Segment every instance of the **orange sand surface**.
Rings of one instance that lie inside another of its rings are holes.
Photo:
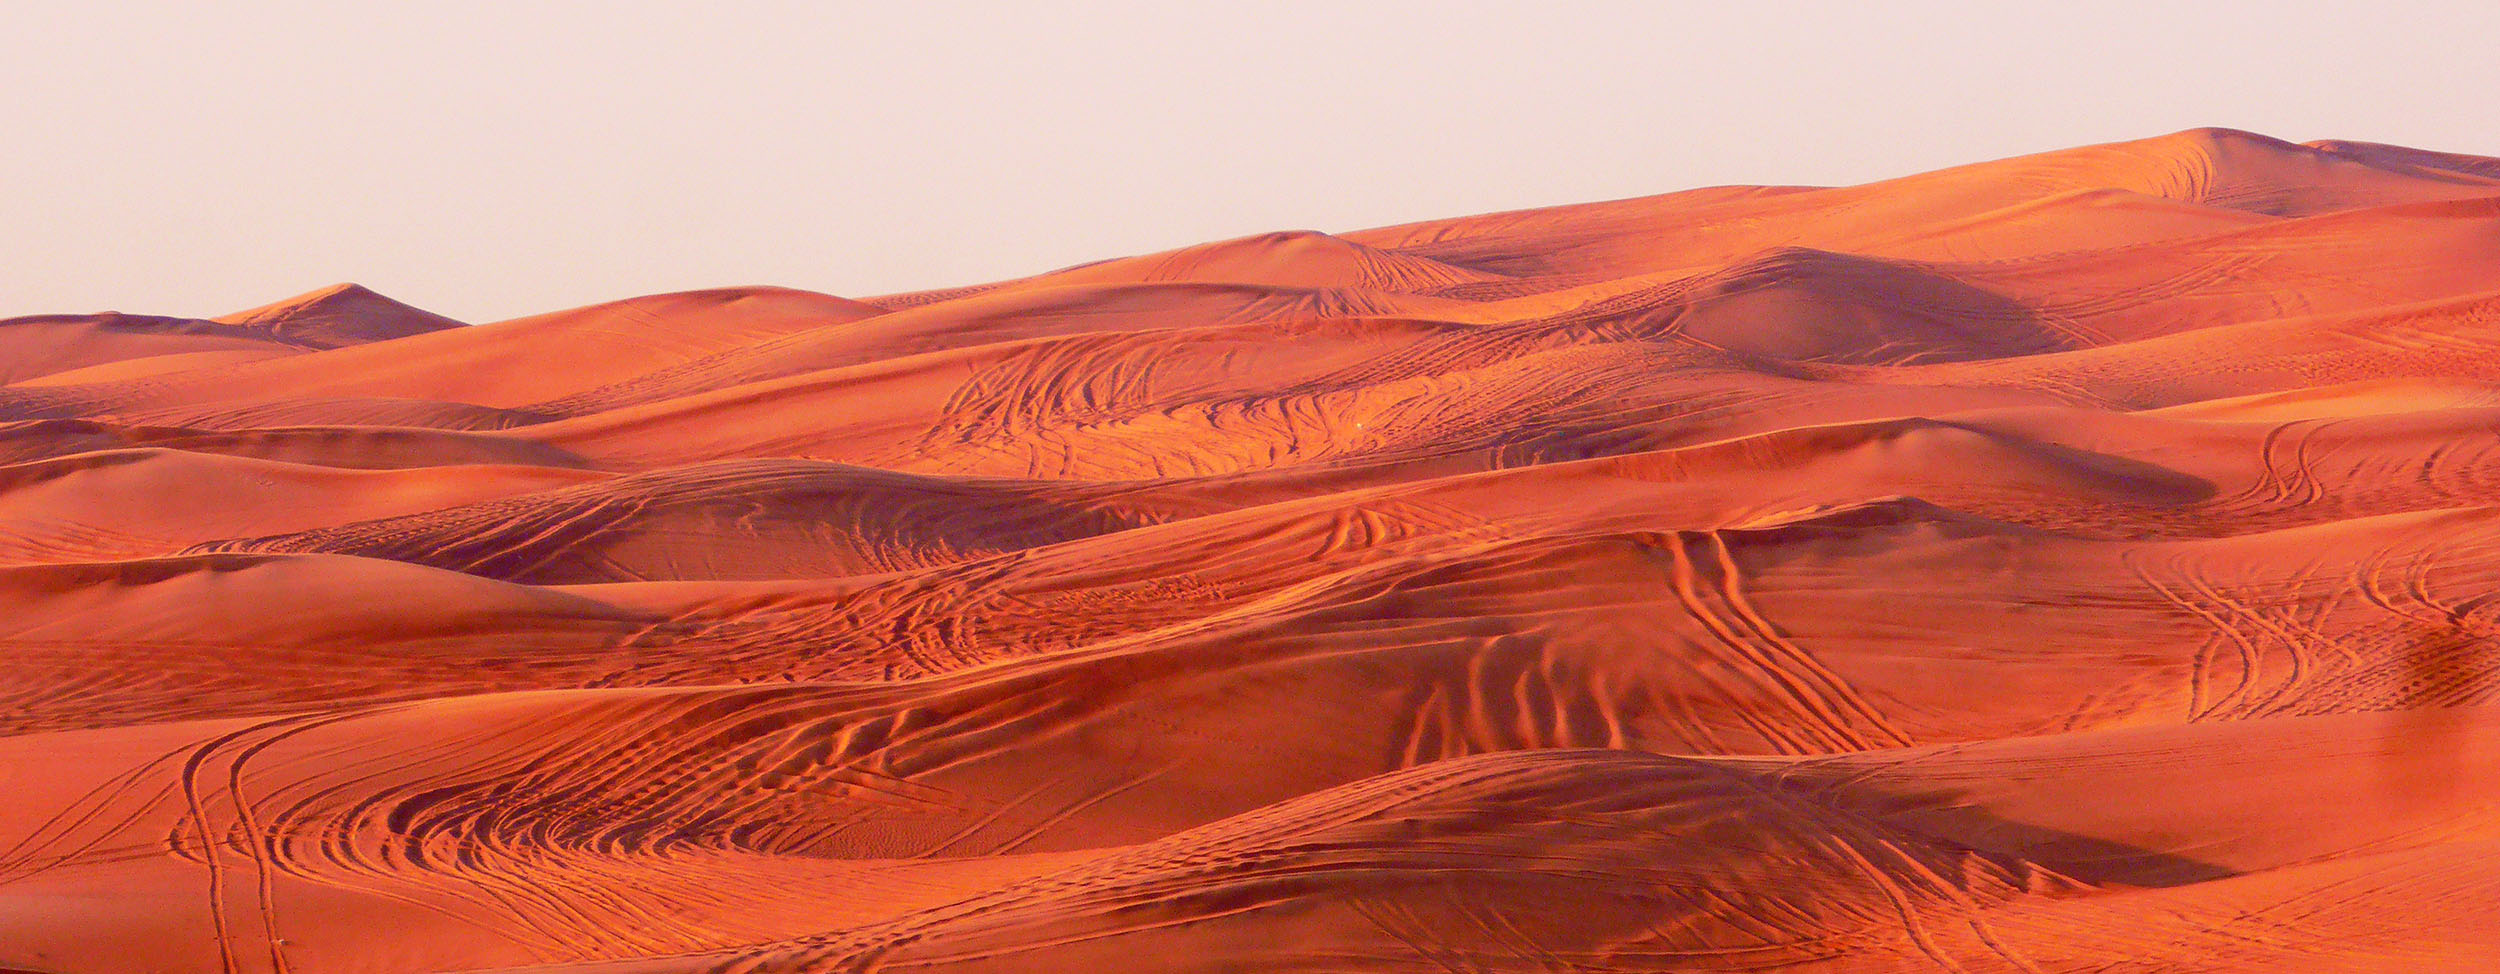
[[[1272,233],[957,290],[853,299],[768,287],[670,294],[469,327],[349,285],[214,319],[53,314],[0,322],[0,970],[52,974],[1300,971],[1311,972],[2470,972],[2500,964],[2500,159],[2202,129],[1843,188],[1730,187],[1344,233]]]

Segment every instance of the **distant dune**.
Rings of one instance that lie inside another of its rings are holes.
[[[347,284],[215,319],[63,313],[0,322],[0,971],[72,974],[1031,972],[2474,972],[2500,969],[2500,158],[2202,129],[1842,188],[1728,187],[1344,233],[1278,232],[956,290],[855,299],[765,287],[668,294],[470,327]]]

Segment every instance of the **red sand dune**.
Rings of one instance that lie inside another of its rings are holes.
[[[1732,187],[1363,231],[1267,234],[966,289],[855,300],[765,287],[663,295],[467,328],[349,285],[216,319],[57,314],[0,326],[0,970],[47,974],[900,971],[1907,972],[2492,971],[2500,944],[2500,159],[2205,129],[1837,189]]]

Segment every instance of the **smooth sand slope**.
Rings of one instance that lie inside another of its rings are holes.
[[[2500,937],[2500,159],[2204,129],[1842,188],[1733,187],[1343,233],[1270,233],[963,289],[853,300],[767,287],[670,294],[469,327],[346,285],[217,318],[50,314],[0,323],[0,972],[46,974],[750,974],[945,971],[1657,972],[2460,972],[2493,970]]]

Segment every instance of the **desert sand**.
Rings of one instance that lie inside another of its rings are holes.
[[[1727,187],[1343,233],[1271,233],[961,289],[852,299],[770,287],[667,294],[471,327],[347,285],[216,318],[55,314],[0,323],[0,970],[44,974],[1035,972],[2467,972],[2500,966],[2500,159],[2202,129],[1840,188]]]

